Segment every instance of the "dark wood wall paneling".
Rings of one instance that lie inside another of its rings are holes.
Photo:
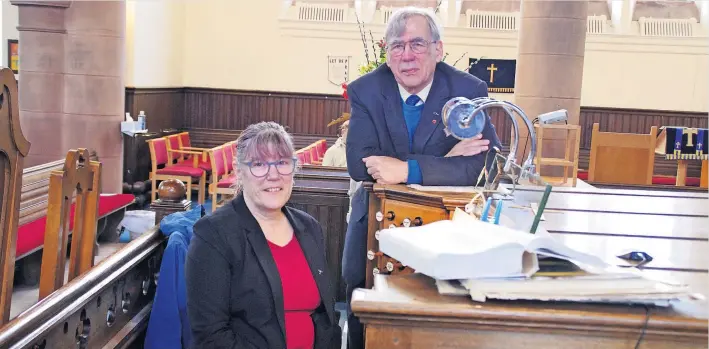
[[[140,110],[145,111],[146,117],[146,125],[149,131],[153,131],[177,128],[181,127],[184,117],[185,104],[183,88],[137,88],[127,87],[125,95],[125,111],[130,113],[134,120],[137,120]]]
[[[313,139],[324,136],[334,141],[338,127],[326,127],[327,123],[349,110],[349,103],[339,95],[293,93],[285,92],[252,91],[186,87],[176,88],[126,89],[126,110],[136,116],[140,110],[145,110],[148,117],[148,128],[152,130],[170,128],[201,129],[215,133],[201,132],[204,138],[195,142],[201,146],[213,146],[233,139],[239,133],[234,131],[243,129],[250,124],[260,121],[275,121],[285,126],[292,134],[313,135]],[[628,133],[648,133],[652,125],[708,128],[708,113],[582,107],[580,117],[582,130],[580,168],[587,168],[592,127],[593,123],[599,122],[601,131]],[[501,141],[509,145],[511,123],[498,109],[489,112]],[[665,160],[658,155],[655,174],[674,175],[676,171],[676,161]],[[699,177],[699,162],[690,162],[688,176]]]
[[[234,130],[245,129],[248,125],[261,121],[274,121],[287,127],[291,133],[326,135],[336,135],[337,127],[327,127],[328,123],[349,109],[348,102],[340,96],[309,94],[270,92],[264,92],[187,88],[183,91],[185,95],[185,110],[182,128],[193,128],[228,129]]]

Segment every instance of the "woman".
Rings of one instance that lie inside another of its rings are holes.
[[[212,214],[201,219],[194,225],[194,235],[190,243],[186,264],[187,311],[193,334],[194,348],[272,348],[276,349],[327,348],[339,347],[340,330],[335,321],[333,292],[329,273],[326,265],[324,239],[320,224],[307,213],[285,206],[290,197],[294,182],[293,174],[297,165],[291,138],[281,125],[271,122],[262,122],[248,127],[239,137],[234,164],[238,178],[235,198]]]

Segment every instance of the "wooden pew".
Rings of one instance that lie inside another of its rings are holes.
[[[345,283],[341,278],[341,268],[342,254],[344,247],[344,239],[347,226],[346,217],[349,205],[349,198],[348,194],[350,178],[345,169],[305,165],[295,175],[295,183],[290,200],[287,205],[304,211],[316,218],[321,225],[324,234],[326,250],[326,258],[335,289],[336,302],[345,302]]]
[[[17,269],[19,281],[26,285],[33,286],[39,282],[39,276],[47,213],[50,175],[54,171],[62,170],[65,160],[58,160],[24,169],[22,177],[22,183],[18,231],[18,237],[16,251]],[[131,193],[99,196],[99,209],[98,214],[99,222],[96,234],[99,239],[109,241],[117,241],[118,237],[116,229],[122,219],[126,210],[134,201],[134,197]],[[98,160],[93,154],[91,159]]]
[[[96,249],[96,233],[98,217],[98,209],[101,180],[101,164],[96,161],[90,161],[88,149],[69,150],[63,168],[50,174],[47,220],[45,228],[43,252],[39,290],[39,299],[42,300],[64,285],[67,248],[70,248],[68,282],[93,268]],[[73,219],[74,223],[71,243],[69,243],[69,221]],[[71,218],[72,197],[75,197],[75,206],[76,214]]]
[[[589,182],[618,183],[640,185],[652,185],[655,154],[655,139],[657,135],[657,127],[653,126],[649,134],[635,134],[604,132],[600,132],[598,123],[594,123],[589,168]]]
[[[0,72],[0,265],[0,327],[9,321],[15,264],[15,250],[19,217],[21,178],[24,158],[29,152],[30,144],[23,135],[19,118],[18,89],[14,74],[10,69],[2,68]]]

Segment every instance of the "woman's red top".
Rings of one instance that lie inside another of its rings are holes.
[[[318,289],[307,261],[300,245],[295,235],[289,243],[281,247],[269,241],[269,245],[280,275],[282,285],[285,314],[286,341],[287,349],[312,349],[314,345],[314,325],[310,315],[319,305],[321,301]]]

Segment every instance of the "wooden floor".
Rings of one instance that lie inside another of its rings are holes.
[[[39,289],[38,286],[32,287],[20,285],[16,285],[13,291],[10,318],[14,318],[22,312],[28,309],[38,302]],[[125,245],[124,243],[102,243],[99,247],[99,252],[95,259],[95,264],[99,263],[106,258],[117,251]],[[68,275],[68,260],[65,271],[65,275]],[[67,277],[65,277],[65,284]]]

